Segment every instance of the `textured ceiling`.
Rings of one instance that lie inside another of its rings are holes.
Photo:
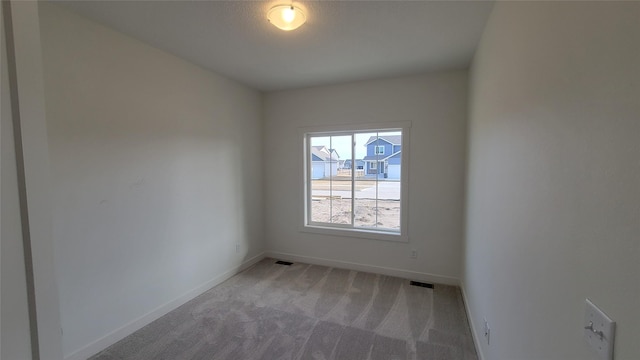
[[[466,68],[470,62],[493,4],[487,1],[297,1],[297,5],[306,10],[307,22],[299,29],[289,32],[281,31],[268,23],[265,14],[269,8],[283,2],[265,1],[110,1],[66,1],[58,2],[69,9],[105,25],[213,71],[263,91],[295,88],[417,73],[437,70]]]

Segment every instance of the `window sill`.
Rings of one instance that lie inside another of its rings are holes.
[[[323,226],[307,225],[303,225],[300,230],[302,232],[310,233],[333,236],[352,237],[373,240],[400,242],[409,242],[409,237],[405,234],[362,229],[342,228],[332,228]]]

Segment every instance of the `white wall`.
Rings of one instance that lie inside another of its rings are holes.
[[[584,300],[589,297],[617,322],[616,360],[640,359],[640,129],[640,2],[497,2],[473,62],[470,92],[470,137],[464,284],[476,334],[481,334],[482,318],[486,317],[491,327],[491,344],[480,346],[485,359],[500,360],[574,360],[597,359],[582,338]]]
[[[41,359],[62,359],[58,294],[54,268],[47,132],[45,114],[42,56],[37,2],[3,2],[5,16],[11,14],[10,36],[13,46],[7,45],[7,57],[15,60],[12,66],[3,70],[13,75],[10,82],[11,106],[19,116],[14,116],[10,125],[4,115],[2,127],[8,131],[3,136],[2,170],[6,170],[6,188],[3,182],[2,190],[5,195],[2,207],[2,220],[9,230],[2,230],[3,242],[2,251],[9,249],[7,256],[21,257],[25,260],[10,258],[6,284],[3,272],[3,291],[8,288],[7,303],[3,300],[2,307],[8,321],[8,333],[2,336],[8,350],[3,345],[2,356],[8,356],[12,359],[28,359],[32,356]],[[25,337],[30,326],[31,333],[37,336],[32,344]],[[26,316],[24,301],[29,298],[28,313],[31,317]],[[13,126],[17,126],[13,141],[9,138]],[[5,82],[3,92],[8,96]],[[10,244],[5,248],[5,240]],[[31,344],[31,352],[26,348]],[[31,322],[26,324],[28,318]]]
[[[0,358],[22,360],[31,358],[31,348],[26,280],[18,190],[16,159],[9,87],[4,22],[0,26],[1,58],[0,63],[1,67],[0,120],[1,169],[0,194],[1,204],[0,219],[0,287],[1,300],[0,305]],[[0,5],[0,21],[3,21],[2,8]]]
[[[340,266],[352,267],[356,264],[366,264],[368,269],[379,271],[399,269],[414,277],[429,278],[433,281],[456,282],[460,274],[460,255],[462,238],[466,140],[467,88],[467,71],[452,71],[419,76],[379,80],[270,93],[265,96],[265,209],[267,248],[275,255],[308,261],[329,260],[333,263],[340,262]],[[302,152],[298,131],[299,127],[338,124],[382,123],[392,121],[412,121],[411,133],[408,224],[410,243],[399,243],[305,233],[298,231],[302,198],[303,169],[297,168]],[[409,259],[411,248],[418,251],[418,259]]]
[[[152,318],[214,284],[242,263],[262,252],[262,150],[261,94],[50,4],[42,2],[40,9],[45,75],[47,115],[55,210],[53,215],[56,273],[59,283],[64,352],[66,356],[80,357],[94,352],[147,322],[149,313],[158,308]]]

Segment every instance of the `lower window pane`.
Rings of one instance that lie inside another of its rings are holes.
[[[378,184],[379,189],[379,197],[377,206],[378,222],[377,224],[379,228],[394,230],[400,230],[400,181],[385,181]]]
[[[351,187],[351,180],[337,179],[333,181],[332,202],[333,207],[331,223],[340,224],[351,224],[352,216],[351,208],[352,204]]]
[[[354,209],[355,216],[354,221],[354,225],[358,227],[376,227],[377,222],[376,185],[376,180],[367,180],[363,177],[356,179]]]
[[[378,180],[356,179],[355,206],[355,213],[354,226],[361,227],[375,228],[383,230],[400,230],[400,180]]]
[[[330,222],[331,212],[331,203],[328,194],[329,193],[327,181],[323,180],[311,180],[311,222],[323,222],[327,223]]]

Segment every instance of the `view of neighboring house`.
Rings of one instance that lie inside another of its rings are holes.
[[[356,159],[355,162],[356,166],[355,167],[356,170],[363,170],[364,168],[365,163],[364,160],[358,159]],[[343,166],[344,169],[350,169],[353,167],[351,166],[352,160],[350,159],[346,159]]]
[[[390,179],[400,179],[401,169],[401,159],[402,135],[387,135],[385,136],[371,136],[365,145],[367,148],[367,154],[364,158],[366,175],[377,175],[378,177]]]
[[[311,146],[311,153],[312,171],[311,178],[315,180],[320,179],[327,178],[337,174],[338,166],[340,161],[338,152],[334,149],[330,149],[325,146]]]

